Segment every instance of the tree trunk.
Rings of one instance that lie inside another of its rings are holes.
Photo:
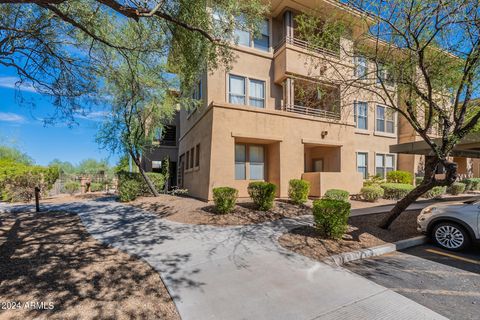
[[[424,179],[421,184],[414,189],[398,202],[394,206],[386,217],[380,222],[379,227],[385,229],[389,229],[391,225],[404,211],[411,204],[427,191],[436,186],[448,186],[455,182],[457,175],[457,167],[456,163],[450,162],[445,160],[441,160],[436,157],[431,157],[425,161],[425,174]],[[446,175],[444,180],[438,181],[436,180],[435,175],[436,169],[439,163],[444,164],[446,171]]]
[[[150,179],[146,174],[142,167],[139,159],[134,154],[130,153],[131,156],[134,162],[138,168],[140,173],[142,176],[148,187],[153,195],[153,196],[158,197],[159,195],[158,191],[156,190],[155,186]]]

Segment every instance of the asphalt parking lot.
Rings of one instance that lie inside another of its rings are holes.
[[[407,249],[403,251],[369,259],[356,261],[345,265],[346,268],[371,280],[381,285],[389,288],[451,319],[480,319],[480,247],[476,246],[462,253],[446,251],[432,245],[425,245]]]

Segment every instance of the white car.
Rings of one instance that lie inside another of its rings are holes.
[[[449,250],[458,251],[463,249],[468,246],[473,242],[480,242],[480,198],[476,197],[464,202],[446,203],[441,203],[429,206],[423,209],[417,219],[418,230],[432,238],[435,243],[441,247]]]

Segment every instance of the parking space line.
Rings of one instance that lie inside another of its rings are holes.
[[[478,265],[480,265],[480,261],[475,260],[463,257],[448,253],[440,251],[433,249],[426,249],[425,251],[436,254],[445,256],[454,259],[470,263]]]
[[[480,297],[480,292],[466,291],[443,290],[422,289],[412,288],[411,288],[393,288],[394,291],[397,292],[424,294],[439,295],[449,296],[470,297]]]

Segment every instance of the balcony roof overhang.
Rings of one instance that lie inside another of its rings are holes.
[[[456,145],[450,155],[454,157],[459,157],[480,158],[480,133],[471,133],[464,138]],[[434,155],[433,151],[428,144],[424,141],[417,141],[411,142],[398,144],[390,146],[390,153],[406,154],[423,155],[430,156]],[[438,138],[434,139],[435,143],[440,144],[442,139]]]

